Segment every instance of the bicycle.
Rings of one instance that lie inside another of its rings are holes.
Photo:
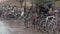
[[[53,16],[49,16],[45,18],[44,18],[41,20],[39,25],[40,27],[41,32],[46,33],[50,33],[48,31],[50,30],[48,29],[53,30],[55,25],[54,21],[55,17]]]

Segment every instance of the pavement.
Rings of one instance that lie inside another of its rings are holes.
[[[1,18],[0,19],[0,34],[48,34],[46,33],[42,33],[36,29],[32,28],[27,28],[29,29],[25,28],[25,27],[23,22],[25,21],[21,22],[23,23],[18,23],[17,21],[12,19],[13,20],[8,20]]]

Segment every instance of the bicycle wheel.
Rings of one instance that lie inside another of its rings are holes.
[[[40,24],[40,30],[42,33],[46,33],[47,31],[45,24],[45,21],[43,19]]]
[[[22,22],[24,19],[23,15],[22,18],[20,15],[18,18],[17,16],[17,21],[18,23],[22,23]]]

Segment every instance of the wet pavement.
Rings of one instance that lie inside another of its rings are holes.
[[[14,19],[8,20],[1,18],[0,19],[0,34],[48,34],[46,33],[42,33],[38,30],[33,28],[27,28],[29,29],[25,28],[23,19],[22,22],[19,23],[15,20]]]
[[[48,34],[46,33],[42,33],[39,31],[33,28],[28,28],[27,30],[24,26],[24,23],[19,23],[15,20],[7,20],[0,18],[0,34]]]

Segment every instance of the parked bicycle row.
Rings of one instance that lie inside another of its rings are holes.
[[[2,6],[4,7],[0,7],[0,16],[2,16],[2,17],[7,19],[8,18],[12,18],[10,17],[14,18],[18,18],[24,10],[24,9],[20,7],[16,7],[8,6]]]
[[[26,9],[26,12],[24,12],[24,6],[23,8],[19,7],[13,7],[8,6],[4,7],[0,7],[0,16],[4,18],[4,19],[8,19],[8,20],[12,19],[16,19],[16,21],[20,23],[22,21],[19,21],[23,19],[24,21],[24,26],[27,28],[34,27],[35,29],[36,25],[41,32],[51,34],[50,31],[50,30],[53,31],[54,34],[57,34],[56,31],[58,32],[60,29],[59,25],[60,26],[59,22],[60,24],[59,20],[60,22],[59,13],[56,9],[50,8],[49,9],[45,7],[39,7],[41,8],[37,11],[35,7],[31,7],[30,9]]]
[[[33,16],[28,19],[26,17],[25,21],[25,25],[24,23],[25,27],[29,28],[32,27],[36,28],[35,27],[37,26],[38,28],[41,32],[51,34],[53,31],[53,34],[58,34],[58,32],[60,29],[59,25],[60,26],[59,22],[60,24],[59,20],[60,22],[59,11],[58,10],[51,8],[49,9],[42,7],[40,13],[42,15],[40,15],[36,12],[32,13],[35,15],[31,15]]]

